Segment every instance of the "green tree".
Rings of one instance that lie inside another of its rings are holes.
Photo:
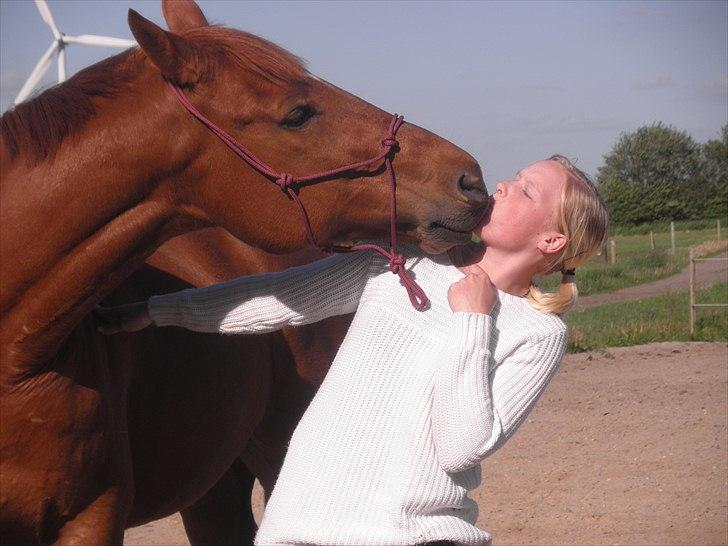
[[[687,133],[659,123],[645,126],[632,133],[621,135],[611,152],[604,157],[604,165],[598,170],[597,181],[610,211],[612,221],[615,225],[632,224],[654,221],[690,218],[696,213],[696,204],[689,197],[692,185],[698,182],[701,165],[701,148]]]
[[[703,203],[703,217],[710,218],[728,218],[728,123],[722,127],[720,138],[707,141],[701,148],[701,189],[695,200]]]

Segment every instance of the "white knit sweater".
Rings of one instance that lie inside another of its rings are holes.
[[[418,257],[415,248],[405,247],[406,265],[430,298],[431,307],[422,313],[412,308],[405,291],[382,257],[370,252],[339,255],[281,273],[242,278],[219,285],[151,298],[149,311],[156,325],[177,325],[201,332],[258,333],[319,321],[325,317],[357,311],[353,323],[324,382],[297,427],[256,539],[256,544],[374,545],[409,545],[445,539],[464,545],[490,545],[490,534],[475,527],[478,506],[465,494],[481,482],[480,462],[515,432],[558,367],[567,343],[566,327],[558,317],[537,311],[523,299],[499,291],[499,301],[490,315],[450,311],[446,289],[464,275],[445,257]]]

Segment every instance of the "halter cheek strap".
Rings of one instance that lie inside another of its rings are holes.
[[[397,252],[396,215],[396,179],[392,163],[392,158],[399,148],[399,144],[395,137],[398,130],[403,122],[403,117],[396,114],[392,117],[387,133],[381,142],[382,152],[370,159],[345,165],[341,167],[306,176],[295,176],[289,173],[275,171],[244,147],[231,136],[199,111],[180,88],[168,81],[166,82],[184,108],[217,136],[225,145],[254,169],[279,186],[284,193],[296,203],[305,226],[308,241],[314,246],[325,252],[349,252],[363,250],[373,250],[388,259],[390,270],[400,277],[400,282],[406,289],[412,305],[418,310],[426,309],[429,302],[425,293],[406,270],[404,266],[405,261],[403,256]],[[325,248],[316,242],[306,210],[297,192],[302,185],[316,182],[378,162],[383,160],[389,177],[390,185],[390,251],[373,244],[363,244],[350,247],[334,246]]]

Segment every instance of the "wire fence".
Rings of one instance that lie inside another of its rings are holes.
[[[710,252],[711,249],[706,250],[699,247],[692,247],[689,252],[689,301],[690,311],[689,315],[690,325],[690,335],[694,337],[696,328],[697,312],[698,308],[713,307],[728,307],[728,303],[696,303],[696,264],[699,262],[722,261],[728,262],[728,256],[703,258],[702,256]]]
[[[691,229],[675,229],[675,224],[671,222],[668,231],[651,231],[642,235],[620,235],[609,237],[596,260],[610,265],[614,265],[620,262],[622,258],[641,256],[648,254],[664,254],[668,259],[676,254],[682,252],[685,260],[688,248],[708,240],[719,240],[724,239],[726,234],[720,220],[716,220],[715,228]]]

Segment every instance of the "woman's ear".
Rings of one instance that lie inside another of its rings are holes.
[[[564,249],[569,239],[564,235],[555,231],[549,231],[541,234],[540,238],[537,244],[538,249],[544,254],[552,254],[557,253]]]

